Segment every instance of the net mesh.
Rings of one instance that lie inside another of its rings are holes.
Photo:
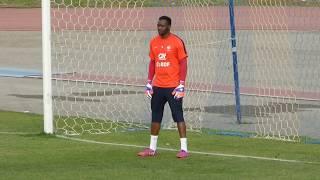
[[[52,27],[54,87],[55,127],[58,133],[74,134],[93,133],[108,133],[119,130],[148,128],[150,121],[150,101],[146,99],[143,92],[147,74],[149,40],[156,35],[156,23],[159,16],[166,15],[173,19],[172,31],[184,40],[189,55],[188,62],[187,93],[184,102],[185,119],[190,130],[217,129],[254,132],[259,137],[287,140],[299,140],[300,120],[306,116],[298,110],[305,104],[319,104],[320,86],[316,78],[319,74],[319,62],[318,45],[320,24],[311,19],[319,16],[319,1],[255,0],[235,1],[235,13],[238,47],[242,121],[242,125],[236,124],[233,73],[231,54],[228,1],[202,0],[185,0],[175,1],[161,0],[157,1],[147,0],[52,0]],[[166,106],[163,126],[167,128],[175,128],[168,107]]]

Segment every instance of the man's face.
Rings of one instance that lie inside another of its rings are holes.
[[[159,20],[157,26],[158,32],[160,36],[163,36],[169,33],[170,31],[170,26],[166,20]]]

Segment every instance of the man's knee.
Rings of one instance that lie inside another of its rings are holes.
[[[184,122],[184,118],[182,110],[181,113],[179,110],[178,112],[174,112],[172,113],[172,117],[174,121],[175,122],[179,123],[180,122]]]

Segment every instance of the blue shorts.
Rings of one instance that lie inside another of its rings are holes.
[[[172,93],[175,88],[169,88],[153,87],[153,95],[151,101],[152,118],[152,122],[156,122],[161,123],[162,121],[165,103],[168,102],[169,104],[174,122],[184,122],[183,110],[182,105],[183,107],[183,100],[182,98],[178,99],[175,99],[173,94]]]

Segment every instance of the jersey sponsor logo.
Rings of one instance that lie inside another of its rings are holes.
[[[162,61],[166,60],[166,53],[159,53],[158,56],[159,60],[163,60]]]
[[[164,67],[165,68],[170,66],[170,62],[157,62],[156,65],[156,67]]]

